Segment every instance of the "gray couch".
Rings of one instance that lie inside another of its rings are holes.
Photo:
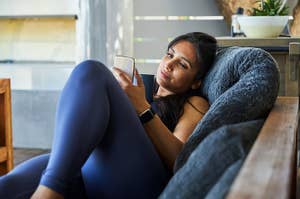
[[[204,80],[201,89],[203,96],[207,98],[211,106],[209,110],[198,124],[188,141],[179,155],[174,166],[174,175],[171,179],[166,187],[159,197],[161,199],[177,199],[209,198],[213,199],[224,198],[250,149],[269,111],[272,107],[277,97],[279,86],[279,71],[276,63],[269,53],[257,48],[235,47],[231,47],[219,51],[214,65]]]

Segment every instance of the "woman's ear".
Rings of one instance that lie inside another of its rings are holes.
[[[194,90],[199,88],[202,82],[200,81],[202,80],[195,80],[191,86],[191,90],[192,88]]]

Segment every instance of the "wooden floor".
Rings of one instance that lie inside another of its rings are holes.
[[[49,153],[50,150],[40,149],[36,149],[20,148],[14,148],[14,166],[16,166],[26,160],[38,155],[42,154]]]

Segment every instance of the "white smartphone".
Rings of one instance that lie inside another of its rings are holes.
[[[131,81],[133,81],[134,75],[135,63],[135,59],[132,57],[120,55],[116,55],[114,58],[114,64],[113,66],[122,70],[128,74],[131,78]]]

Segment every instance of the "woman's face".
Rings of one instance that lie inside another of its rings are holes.
[[[197,89],[200,85],[200,80],[195,81],[195,77],[199,69],[199,66],[195,49],[191,43],[187,41],[183,40],[178,42],[170,48],[167,52],[163,57],[160,63],[157,71],[156,80],[159,86],[157,94],[161,96],[165,96],[171,94],[182,93],[190,89]]]

